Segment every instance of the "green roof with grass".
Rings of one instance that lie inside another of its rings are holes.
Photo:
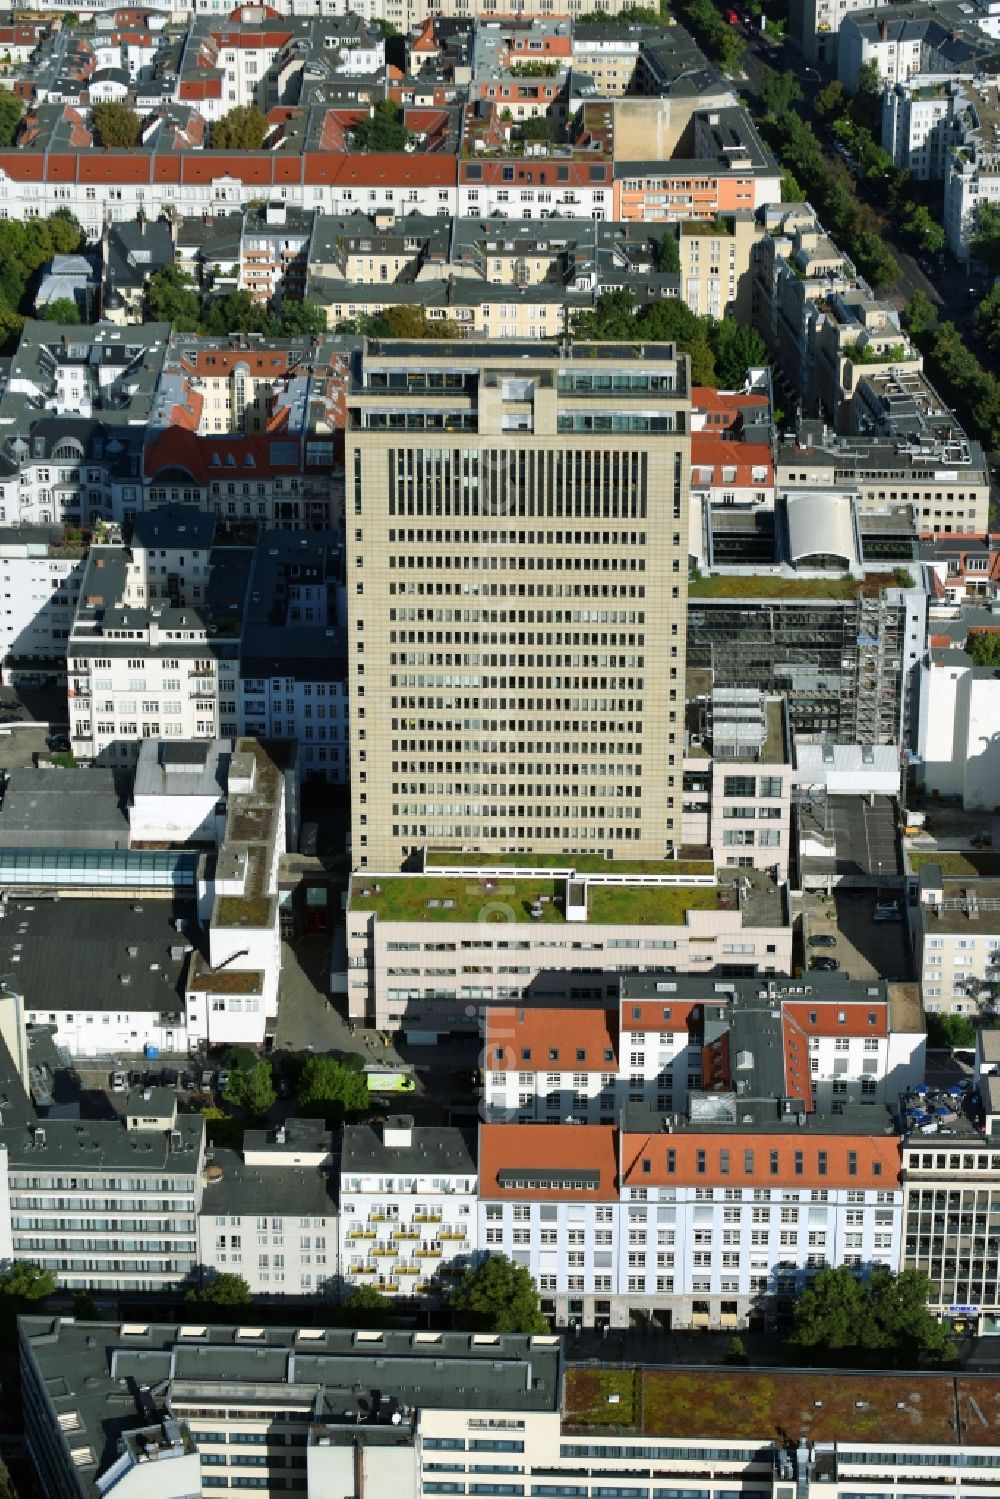
[[[938,865],[942,877],[1000,877],[1000,853],[972,851],[924,851],[909,853],[910,866],[915,875],[923,866]]]
[[[970,1412],[992,1406],[997,1396],[988,1377],[960,1374],[811,1372],[806,1370],[636,1369],[571,1365],[566,1370],[563,1395],[563,1431],[581,1430],[610,1435],[627,1432],[653,1437],[687,1437],[706,1440],[773,1441],[795,1432],[813,1441],[846,1441],[900,1443],[917,1449],[954,1443],[957,1428],[975,1445],[987,1445],[996,1439],[990,1426],[981,1426]]]
[[[689,578],[688,593],[690,599],[711,598],[808,600],[813,599],[849,600],[864,596],[873,597],[890,588],[913,587],[913,578],[904,570],[897,569],[891,573],[869,573],[861,580],[837,572],[825,577],[799,577],[717,574]]]
[[[565,915],[565,879],[513,874],[508,878],[477,878],[474,874],[459,876],[354,876],[351,887],[350,910],[375,912],[382,920],[400,922],[507,922],[562,923]],[[689,909],[718,910],[717,886],[655,885],[602,885],[588,884],[589,922],[599,925],[684,925]]]
[[[677,860],[608,859],[599,854],[566,854],[512,852],[499,854],[441,849],[427,849],[424,866],[428,869],[443,867],[471,867],[551,868],[574,871],[579,874],[607,875],[676,876],[714,875],[714,866],[711,860]]]

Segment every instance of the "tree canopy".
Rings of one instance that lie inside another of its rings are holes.
[[[91,116],[91,123],[96,143],[105,148],[132,149],[138,141],[141,123],[138,114],[127,105],[116,102],[107,102],[94,105]]]
[[[200,1290],[191,1290],[186,1293],[185,1300],[188,1304],[195,1304],[207,1306],[242,1307],[251,1305],[253,1300],[247,1281],[241,1275],[231,1272],[220,1272],[212,1277]]]
[[[690,310],[685,302],[673,298],[639,306],[630,292],[620,289],[600,295],[593,309],[576,315],[573,335],[581,340],[647,342],[671,341],[691,357],[692,383],[711,387],[734,388],[742,386],[748,366],[767,362],[767,351],[763,338],[756,330],[728,318],[721,321],[701,318]]]
[[[309,1056],[302,1069],[297,1095],[297,1106],[304,1111],[319,1111],[331,1123],[338,1124],[347,1118],[368,1112],[369,1094],[367,1079],[363,1073],[330,1055]]]
[[[518,1265],[502,1254],[492,1254],[475,1268],[467,1270],[453,1288],[449,1301],[449,1306],[454,1326],[460,1330],[527,1334],[548,1332],[548,1326],[540,1311],[537,1288],[528,1268]]]
[[[5,88],[0,88],[0,147],[9,148],[14,144],[20,122],[24,113],[24,102]]]
[[[213,149],[227,150],[259,151],[263,145],[268,129],[267,121],[263,113],[255,106],[235,106],[219,120],[213,123],[210,130],[210,144]]]
[[[81,320],[80,311],[74,299],[69,296],[55,299],[44,307],[40,315],[42,320],[60,324],[79,324]]]
[[[339,1325],[356,1328],[379,1329],[388,1327],[392,1314],[392,1301],[372,1285],[360,1285],[352,1289],[342,1303],[336,1318]]]
[[[263,1118],[267,1116],[277,1097],[273,1082],[272,1065],[265,1057],[247,1058],[231,1070],[223,1096],[226,1102],[241,1108],[254,1117]]]
[[[406,146],[410,137],[403,123],[403,109],[389,100],[379,100],[374,105],[371,115],[360,119],[352,129],[351,146],[354,151],[402,151]]]
[[[928,1046],[934,1048],[975,1047],[977,1034],[975,1026],[967,1016],[958,1014],[929,1012],[926,1017]]]
[[[201,301],[193,279],[176,265],[168,265],[157,270],[148,279],[145,289],[145,316],[147,321],[167,321],[179,332],[196,332],[199,326],[201,313]]]
[[[945,1361],[953,1352],[950,1333],[927,1308],[932,1286],[925,1275],[910,1269],[895,1275],[885,1267],[876,1268],[865,1282],[858,1279],[847,1266],[822,1268],[796,1302],[791,1347],[808,1354],[811,1360],[837,1364],[864,1362],[880,1366],[914,1367],[922,1357]]]
[[[57,1283],[53,1272],[26,1261],[17,1260],[0,1276],[0,1295],[8,1299],[7,1304],[18,1303],[26,1305],[44,1300],[54,1293]]]

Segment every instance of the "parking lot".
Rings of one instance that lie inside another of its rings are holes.
[[[855,979],[882,977],[906,981],[913,978],[913,967],[905,918],[899,922],[875,922],[873,916],[877,895],[874,889],[866,890],[854,897],[844,891],[829,897],[810,892],[800,904],[805,966],[811,957],[831,957],[839,963],[841,972]],[[835,947],[810,948],[808,939],[820,933],[834,935]]]
[[[9,727],[0,725],[0,769],[9,770],[29,768],[34,764],[36,755],[46,753],[46,740],[48,731],[45,727],[25,726]]]

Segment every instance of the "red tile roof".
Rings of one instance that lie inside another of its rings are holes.
[[[618,1201],[618,1130],[613,1126],[517,1124],[481,1124],[479,1140],[479,1168],[480,1194],[486,1200],[526,1200]],[[565,1183],[533,1187],[500,1184],[501,1173],[519,1173],[553,1172],[565,1177]],[[598,1172],[596,1188],[584,1190],[571,1186],[570,1182],[582,1180],[585,1172]]]
[[[617,1015],[616,1011],[589,1007],[570,1011],[563,1007],[494,1007],[487,1011],[485,1046],[485,1065],[489,1071],[617,1071]]]
[[[889,1032],[888,1004],[875,996],[861,1001],[835,1003],[784,1001],[783,1013],[790,1015],[809,1034],[820,1036],[843,1036],[852,1037],[887,1036]],[[868,1017],[872,1015],[876,1016],[873,1023]]]
[[[814,1129],[783,1133],[739,1132],[724,1134],[686,1129],[677,1133],[627,1134],[622,1137],[622,1186],[663,1186],[807,1188],[815,1187],[896,1190],[899,1184],[901,1153],[898,1137],[822,1133]],[[748,1170],[748,1153],[752,1153],[753,1170]],[[825,1170],[821,1173],[821,1156],[825,1156]],[[526,1128],[520,1124],[503,1128]],[[801,1171],[796,1168],[801,1153]]]
[[[636,1002],[629,1000],[622,1000],[620,1014],[620,1029],[623,1034],[644,1031],[685,1033],[690,1029],[692,1013],[701,1011],[701,1004],[664,995],[661,1000]],[[728,1003],[728,995],[719,994],[716,1002]]]

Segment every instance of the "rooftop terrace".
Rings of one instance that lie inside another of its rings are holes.
[[[913,587],[913,578],[907,573],[898,569],[890,573],[869,573],[861,580],[835,572],[825,577],[791,577],[779,575],[736,575],[716,573],[709,576],[701,576],[688,580],[688,598],[804,599],[853,599],[862,596],[874,596],[890,588]]]

